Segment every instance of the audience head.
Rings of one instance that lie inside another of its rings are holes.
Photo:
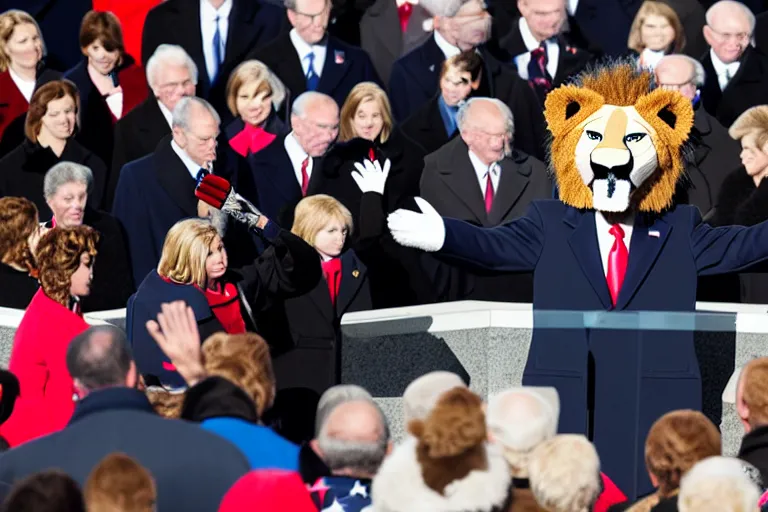
[[[768,356],[752,360],[744,366],[739,377],[736,389],[736,409],[746,433],[763,426],[768,425]]]
[[[491,17],[487,10],[486,2],[482,0],[421,0],[420,5],[433,15],[434,27],[447,41],[463,51],[473,49],[489,40],[491,32]]]
[[[303,198],[296,207],[292,232],[314,247],[323,259],[328,259],[338,257],[344,249],[347,237],[353,232],[353,222],[351,212],[336,199],[323,193]]]
[[[217,139],[219,135],[220,118],[217,112],[206,100],[192,96],[179,99],[173,111],[173,139],[195,163],[209,170],[216,157]]]
[[[101,460],[88,476],[83,493],[88,510],[103,512],[154,512],[157,494],[155,482],[149,471],[128,455],[121,453],[112,453]]]
[[[754,179],[757,185],[768,172],[768,106],[760,105],[749,109],[742,113],[734,122],[729,129],[729,134],[732,138],[741,142],[742,150],[740,155],[742,163],[747,173]]]
[[[67,349],[66,360],[67,369],[73,379],[78,396],[82,399],[92,392],[108,388],[135,388],[140,384],[137,369],[133,360],[131,350],[124,331],[114,325],[103,325],[93,326],[74,337]]]
[[[31,142],[40,144],[44,146],[49,146],[53,140],[65,141],[73,135],[76,126],[79,107],[79,94],[75,85],[67,80],[56,80],[44,84],[33,93],[25,121],[25,135]]]
[[[320,436],[320,431],[328,416],[336,406],[350,401],[365,400],[373,400],[372,395],[366,390],[360,386],[351,384],[340,384],[327,389],[322,395],[318,401],[315,424],[315,437]]]
[[[654,70],[657,86],[663,89],[679,91],[683,96],[693,101],[696,97],[701,86],[703,86],[706,76],[705,71],[701,63],[697,60],[685,55],[675,54],[663,57],[657,64]]]
[[[279,110],[286,96],[286,88],[275,74],[262,62],[255,60],[250,60],[242,63],[233,71],[229,78],[226,89],[227,105],[232,114],[239,117],[248,125],[260,127],[265,123],[273,111]]]
[[[404,421],[406,425],[413,420],[422,420],[426,418],[444,393],[457,387],[466,388],[466,383],[456,374],[445,371],[435,371],[426,374],[412,381],[406,388],[403,394],[403,409]]]
[[[513,477],[520,478],[528,478],[528,462],[531,452],[541,443],[556,436],[559,417],[559,398],[555,388],[539,388],[521,387],[504,391],[492,397],[489,402],[486,413],[490,439],[502,446]]]
[[[337,138],[339,130],[339,111],[338,106],[333,98],[321,93],[311,91],[301,94],[293,103],[291,113],[291,126],[295,137],[300,145],[310,157],[319,157],[324,155]]]
[[[706,12],[706,24],[703,29],[704,37],[719,60],[726,64],[738,61],[747,47],[749,46],[755,25],[755,18],[750,9],[740,2],[733,0],[720,0],[712,5]]]
[[[147,62],[146,69],[147,79],[155,97],[169,112],[173,112],[176,105],[181,98],[195,95],[195,91],[198,80],[198,70],[196,64],[180,45],[160,44]]]
[[[662,51],[666,53],[679,53],[684,47],[686,42],[684,30],[678,16],[672,7],[662,1],[645,0],[635,17],[631,27],[627,47],[640,53],[647,48],[654,51]]]
[[[526,21],[531,33],[537,41],[541,42],[556,36],[560,33],[567,18],[566,5],[566,0],[517,0],[518,9],[523,17]]]
[[[442,66],[439,85],[443,101],[450,107],[455,107],[467,99],[473,92],[478,90],[482,79],[483,65],[483,58],[474,51],[465,51],[446,60]]]
[[[181,388],[177,390],[169,390],[160,386],[148,386],[145,391],[146,396],[156,413],[160,416],[167,419],[179,419],[181,416],[185,395],[186,388]]]
[[[679,487],[681,479],[698,461],[721,454],[721,441],[719,431],[709,419],[698,411],[686,410],[679,410],[666,413],[653,424],[648,434],[645,445],[645,460],[652,484],[657,487],[659,497],[664,498],[673,495]]]
[[[4,264],[25,272],[32,272],[36,269],[35,257],[36,247],[43,232],[39,223],[38,211],[34,203],[25,198],[19,197],[2,197],[0,201],[0,261]]]
[[[84,17],[81,24],[79,40],[82,53],[87,57],[89,67],[106,76],[113,72],[122,62],[125,52],[123,37],[120,21],[113,13],[91,10]]]
[[[57,470],[48,470],[36,473],[16,483],[3,503],[2,511],[7,512],[85,512],[85,506],[79,485],[69,475]]]
[[[11,9],[0,14],[0,73],[12,68],[18,74],[32,75],[36,73],[38,64],[45,54],[45,47],[40,29],[35,19],[29,14],[21,10]]]
[[[257,334],[253,333],[230,335],[223,333],[217,333],[206,339],[202,346],[204,365],[208,376],[218,376],[228,380],[245,391],[254,402],[259,417],[272,406],[275,397],[276,387],[270,354],[269,347],[265,340]]]
[[[541,443],[533,452],[529,461],[529,474],[531,489],[538,504],[550,512],[587,512],[591,510],[601,490],[600,462],[594,446],[582,435],[563,434]]]
[[[274,469],[264,469],[249,472],[238,480],[226,493],[219,507],[218,512],[310,512],[317,512],[318,509],[298,472]]]
[[[222,240],[216,229],[208,219],[191,218],[177,222],[168,232],[165,239],[157,271],[160,276],[179,284],[193,284],[204,290],[224,276],[228,268],[228,256]]]
[[[91,190],[93,179],[92,171],[86,166],[72,162],[63,161],[56,164],[47,171],[44,178],[43,190],[45,199],[53,214],[56,227],[72,227],[82,225],[84,213],[89,191]]]
[[[77,226],[70,228],[53,228],[43,235],[38,243],[36,256],[38,267],[40,284],[46,296],[65,307],[69,308],[69,302],[72,297],[80,297],[89,295],[92,278],[92,271],[97,253],[97,247],[100,236],[96,231],[87,226]]]
[[[499,100],[492,98],[472,98],[461,107],[457,115],[457,125],[461,136],[467,146],[484,164],[489,165],[500,161],[512,153],[510,146],[514,131],[514,125],[513,116],[508,106]]]
[[[678,511],[683,512],[751,512],[759,510],[758,503],[761,492],[757,485],[748,477],[748,464],[732,457],[713,456],[698,462],[682,479],[678,501]]]
[[[383,143],[387,141],[392,131],[393,121],[390,103],[385,91],[373,82],[363,82],[356,85],[348,95],[341,109],[340,131],[339,140],[345,142],[358,137],[371,141],[379,140]]]
[[[289,21],[301,39],[309,45],[319,44],[323,39],[329,23],[332,4],[330,0],[284,0],[284,3]],[[307,56],[300,56],[301,60]]]

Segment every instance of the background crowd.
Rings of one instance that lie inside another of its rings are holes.
[[[759,0],[709,2],[704,0],[322,0],[4,0],[0,18],[0,306],[25,310],[2,383],[1,437],[11,449],[0,457],[0,494],[7,510],[252,510],[407,511],[756,510],[768,477],[768,361],[756,359],[742,372],[735,398],[746,436],[738,459],[720,457],[720,432],[696,411],[674,411],[658,419],[646,439],[646,467],[654,493],[627,497],[601,470],[598,455],[584,436],[556,435],[560,400],[552,389],[514,388],[483,402],[455,374],[436,373],[417,379],[404,395],[408,436],[393,448],[386,418],[365,389],[339,385],[339,319],[348,312],[458,300],[532,302],[533,275],[474,271],[396,244],[386,229],[386,216],[396,208],[418,209],[413,198],[421,195],[442,215],[489,228],[522,216],[533,200],[558,197],[547,167],[548,135],[542,114],[547,93],[587,69],[619,59],[654,73],[656,86],[679,91],[696,109],[686,170],[674,203],[695,205],[710,225],[752,225],[768,219],[768,38],[768,6]],[[768,281],[759,267],[740,274],[699,280],[699,299],[768,304]],[[234,216],[197,198],[195,190],[210,175],[226,178],[250,213]],[[126,330],[86,324],[83,313],[126,308]]]

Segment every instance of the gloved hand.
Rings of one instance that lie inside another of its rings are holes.
[[[379,161],[366,160],[362,163],[355,163],[354,165],[357,171],[352,171],[352,176],[360,189],[363,193],[370,192],[375,192],[383,195],[385,186],[391,166],[391,162],[388,158],[384,164],[383,170]]]
[[[232,217],[239,222],[247,225],[251,229],[258,229],[258,223],[262,214],[252,203],[235,192],[233,187],[229,193],[224,203],[221,208],[222,212]]]
[[[436,210],[424,199],[416,196],[415,200],[422,213],[415,212],[403,209],[399,209],[388,216],[388,226],[395,240],[401,245],[419,249],[429,252],[434,252],[441,249],[445,240],[445,226],[442,218]]]

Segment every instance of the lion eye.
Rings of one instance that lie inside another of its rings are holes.
[[[631,133],[633,134],[629,134],[624,137],[624,141],[627,143],[631,143],[638,142],[644,139],[646,135],[645,133]]]
[[[602,136],[600,133],[593,131],[588,130],[586,131],[587,137],[591,140],[595,140],[599,141],[602,140]]]

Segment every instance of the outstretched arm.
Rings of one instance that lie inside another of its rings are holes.
[[[768,220],[750,227],[736,226],[713,227],[702,222],[698,210],[693,209],[692,214],[693,231],[691,237],[691,247],[699,275],[709,275],[740,271],[764,260],[768,259]]]

